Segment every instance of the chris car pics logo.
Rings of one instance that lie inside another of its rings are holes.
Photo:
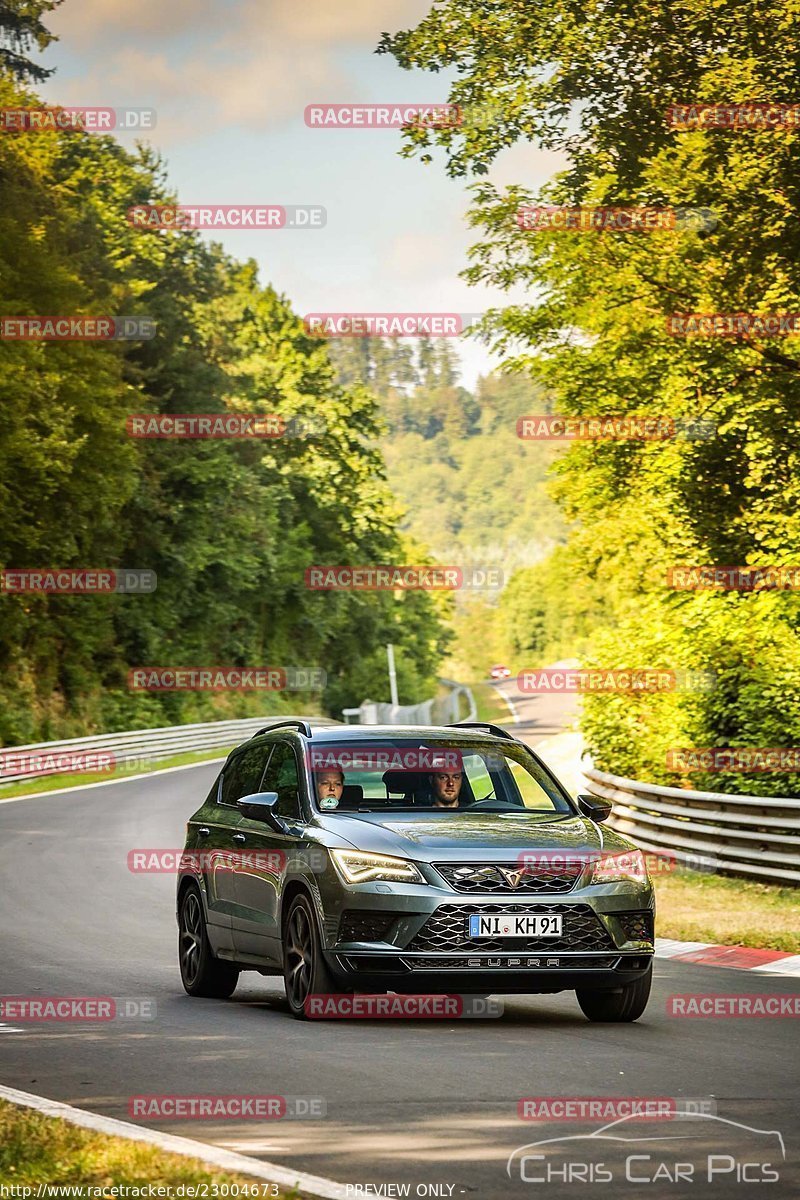
[[[662,1184],[657,1194],[681,1196],[695,1194],[694,1185],[724,1185],[727,1194],[751,1200],[754,1186],[778,1182],[786,1158],[785,1145],[780,1131],[752,1127],[707,1112],[686,1112],[671,1117],[668,1136],[635,1113],[604,1125],[590,1133],[539,1139],[517,1149],[508,1157],[507,1170],[508,1177],[529,1184],[607,1184],[617,1185],[618,1191],[633,1198],[643,1185]]]

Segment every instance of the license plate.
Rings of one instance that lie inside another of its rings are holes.
[[[562,932],[562,914],[536,914],[501,913],[488,915],[471,914],[469,918],[469,937],[474,938],[517,938],[558,937]]]

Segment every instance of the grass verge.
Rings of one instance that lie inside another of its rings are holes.
[[[691,872],[657,876],[655,882],[657,901],[657,932],[659,937],[779,950],[795,954],[800,953],[800,890],[725,876]]]
[[[146,1144],[98,1133],[0,1100],[0,1182],[20,1187],[39,1183],[72,1185],[105,1189],[114,1185],[140,1186],[159,1185],[172,1189],[181,1184],[209,1184],[208,1197],[216,1194],[210,1185],[239,1184],[238,1195],[290,1199],[301,1194],[293,1189],[288,1192],[266,1182],[209,1167],[201,1161],[165,1152]]]

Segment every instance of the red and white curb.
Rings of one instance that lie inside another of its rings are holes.
[[[657,958],[664,958],[685,962],[757,971],[765,974],[792,975],[800,976],[800,956],[774,950],[696,942],[686,942],[669,939],[655,938],[655,954]]]
[[[72,1124],[104,1134],[150,1144],[164,1151],[200,1160],[208,1165],[230,1172],[265,1180],[296,1192],[310,1200],[343,1200],[353,1192],[344,1184],[230,1151],[215,1145],[165,1133],[94,1113],[43,1097],[0,1085],[0,1099],[24,1107],[31,1108],[47,1116],[62,1119]]]

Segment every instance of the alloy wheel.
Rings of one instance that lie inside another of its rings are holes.
[[[191,987],[196,981],[201,967],[202,931],[202,914],[199,898],[193,890],[188,895],[182,908],[180,938],[180,955],[182,971],[187,984]]]
[[[291,914],[287,934],[287,988],[292,1006],[298,1009],[303,1007],[312,987],[314,959],[314,950],[313,935],[308,914],[302,905],[298,905]]]

